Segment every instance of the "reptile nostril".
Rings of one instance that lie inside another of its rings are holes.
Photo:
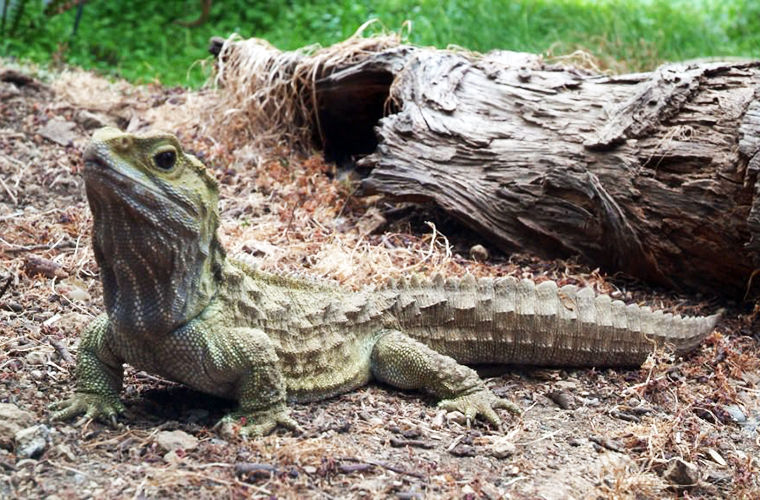
[[[133,141],[131,136],[124,135],[116,139],[115,144],[116,148],[125,151],[130,149]]]

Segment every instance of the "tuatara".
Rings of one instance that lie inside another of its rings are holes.
[[[356,292],[338,286],[260,272],[244,262],[228,258],[218,238],[218,191],[216,182],[200,161],[184,151],[174,136],[166,134],[131,135],[112,128],[97,130],[84,154],[86,190],[93,217],[93,245],[102,280],[106,310],[84,330],[79,348],[74,396],[56,405],[54,418],[65,419],[77,416],[113,418],[125,409],[119,398],[125,363],[207,393],[238,400],[240,409],[226,418],[228,422],[245,416],[244,435],[265,434],[279,425],[296,428],[286,403],[319,400],[356,388],[374,379],[404,389],[422,389],[437,397],[442,408],[462,411],[469,421],[479,415],[499,427],[498,407],[518,412],[518,406],[493,394],[467,364],[492,363],[556,366],[633,366],[641,364],[656,345],[670,344],[677,354],[692,350],[714,327],[719,315],[687,318],[617,301],[586,288],[511,278],[411,278]]]

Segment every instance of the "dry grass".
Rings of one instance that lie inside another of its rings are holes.
[[[253,142],[259,146],[270,146],[284,143],[302,150],[309,150],[314,132],[320,133],[314,90],[316,81],[334,68],[357,62],[371,54],[399,45],[401,39],[399,34],[389,33],[364,38],[363,33],[372,21],[361,26],[353,36],[342,42],[328,47],[311,46],[295,51],[282,52],[264,40],[256,39],[240,40],[234,36],[226,41],[219,56],[216,83],[225,90],[213,112],[216,116],[216,135],[230,138],[239,142]]]

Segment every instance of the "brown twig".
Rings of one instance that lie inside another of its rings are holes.
[[[367,459],[361,459],[354,457],[342,457],[338,460],[367,464],[380,467],[400,474],[415,477],[421,479],[426,479],[426,475],[422,473],[419,473],[405,470],[399,467],[384,462]]]
[[[76,243],[72,241],[66,241],[52,246],[43,244],[31,245],[27,246],[15,245],[9,248],[2,249],[2,252],[9,254],[41,250],[67,249],[76,247]],[[0,240],[0,242],[4,243],[7,245],[13,245],[9,243]]]
[[[0,299],[5,294],[10,287],[12,283],[12,276],[8,276],[8,277],[5,282],[0,289]]]
[[[590,441],[599,445],[607,449],[620,453],[625,453],[625,450],[621,446],[610,439],[599,436],[590,436],[589,439]]]

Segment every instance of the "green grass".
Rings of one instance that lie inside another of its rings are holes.
[[[713,56],[760,56],[760,0],[416,0],[299,0],[256,2],[240,0],[214,1],[208,22],[196,28],[181,27],[174,20],[191,20],[201,14],[199,1],[157,1],[139,0],[127,1],[89,0],[77,33],[72,37],[75,9],[53,17],[43,16],[39,0],[30,0],[17,32],[0,40],[0,55],[17,57],[41,63],[68,63],[137,81],[198,87],[207,76],[196,62],[207,58],[207,40],[213,35],[225,36],[237,31],[242,37],[263,37],[284,50],[315,43],[327,45],[346,38],[367,19],[378,18],[388,29],[398,29],[406,19],[413,22],[409,42],[444,47],[451,44],[482,52],[495,48],[534,52],[568,53],[583,46],[604,61],[622,60],[631,71],[647,69],[661,61]]]

